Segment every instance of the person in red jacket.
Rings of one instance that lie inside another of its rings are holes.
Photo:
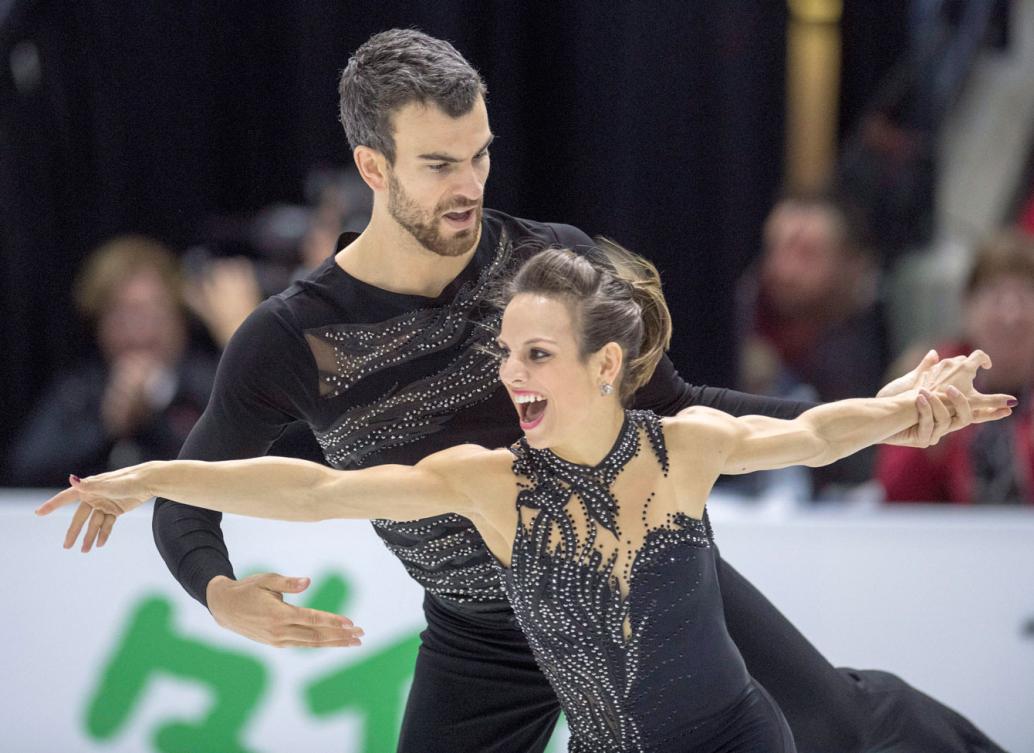
[[[876,474],[890,502],[941,501],[964,504],[1034,504],[1034,411],[1030,390],[1034,376],[1034,236],[1016,227],[999,233],[978,251],[964,291],[964,335],[960,340],[943,344],[937,350],[942,358],[980,348],[990,355],[995,369],[981,375],[978,388],[984,391],[1005,392],[1019,396],[1020,404],[1009,418],[992,425],[973,426],[946,437],[937,446],[921,449],[885,446],[879,450]]]

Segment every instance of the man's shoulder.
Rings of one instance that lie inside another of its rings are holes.
[[[537,246],[541,247],[558,246],[580,249],[591,246],[594,242],[588,234],[571,224],[559,222],[545,222],[518,217],[496,210],[485,208],[485,221],[495,228],[497,232],[504,229],[516,246]]]
[[[361,310],[366,299],[360,286],[354,286],[351,278],[341,273],[332,256],[328,261],[293,282],[282,291],[267,298],[255,309],[252,316],[260,326],[278,326],[301,338],[305,331],[332,325],[362,321]]]

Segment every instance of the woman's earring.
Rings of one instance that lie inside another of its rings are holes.
[[[613,386],[608,383],[604,383],[600,385],[600,394],[603,396],[607,396],[613,393]]]

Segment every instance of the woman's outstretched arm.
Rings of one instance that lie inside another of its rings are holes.
[[[389,465],[354,471],[339,471],[311,462],[288,458],[271,457],[215,462],[185,460],[153,461],[79,480],[70,476],[70,487],[51,498],[36,511],[40,516],[77,501],[81,502],[65,540],[66,549],[74,543],[88,517],[92,522],[84,540],[84,551],[101,535],[100,544],[106,540],[105,522],[135,508],[155,495],[198,507],[249,516],[296,521],[314,521],[335,518],[383,518],[406,520],[429,517],[450,512],[465,513],[471,509],[470,498],[451,480],[457,478],[459,465],[488,451],[469,445],[450,448],[425,458],[415,466]]]
[[[844,400],[812,408],[790,422],[761,416],[730,417],[707,409],[692,408],[679,414],[673,425],[676,432],[686,436],[694,436],[701,441],[688,440],[687,447],[700,446],[695,448],[701,457],[710,459],[717,473],[736,474],[799,465],[817,466],[826,465],[866,447],[882,441],[915,424],[917,420],[917,391],[910,391],[894,397]],[[987,406],[1004,404],[1009,395],[983,395],[975,390],[972,383],[977,368],[990,368],[990,360],[984,353],[978,351],[956,364],[938,387],[944,391],[945,403],[956,405],[957,414],[951,418],[950,430],[956,430],[976,421],[992,420],[1006,416],[1009,410],[992,409]]]

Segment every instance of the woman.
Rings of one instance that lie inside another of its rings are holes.
[[[105,522],[156,494],[215,509],[297,521],[342,517],[415,519],[456,512],[471,518],[494,555],[514,610],[542,669],[557,692],[571,729],[571,751],[794,751],[792,736],[777,706],[750,677],[725,627],[704,503],[716,476],[801,463],[825,464],[913,425],[918,418],[914,392],[895,398],[847,401],[812,409],[793,422],[754,417],[737,419],[706,408],[692,408],[670,420],[622,406],[649,376],[670,338],[671,325],[655,269],[646,261],[613,247],[597,265],[566,250],[546,250],[527,263],[509,285],[499,338],[500,376],[514,403],[525,437],[512,448],[492,450],[466,444],[437,453],[412,466],[392,465],[345,473],[302,461],[272,458],[212,463],[190,461],[158,462],[79,481],[41,506],[41,515],[81,498],[66,545],[73,543],[89,515],[87,545],[111,527]],[[944,364],[939,372],[945,393],[960,389],[976,406],[992,404],[971,390],[975,369],[991,365],[980,352]],[[972,414],[967,407],[954,419],[958,425],[999,416],[1008,409]]]

